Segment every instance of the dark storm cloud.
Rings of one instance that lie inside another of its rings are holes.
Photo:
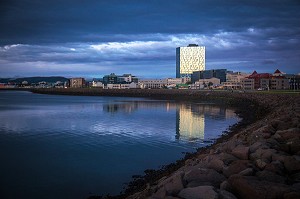
[[[104,74],[117,71],[126,73],[126,69],[133,73],[158,75],[165,76],[173,76],[175,64],[175,48],[179,46],[185,46],[189,43],[195,43],[206,46],[206,52],[207,68],[226,68],[234,70],[253,70],[257,68],[264,70],[272,70],[277,67],[283,67],[282,71],[291,72],[299,72],[299,68],[300,21],[300,3],[296,0],[283,1],[279,0],[261,1],[213,0],[166,0],[162,1],[156,0],[149,1],[135,0],[128,1],[120,0],[101,1],[95,0],[84,1],[80,0],[9,0],[0,2],[0,65],[2,74],[10,75],[23,72],[27,74],[31,73],[60,73],[58,72],[85,74],[99,73]],[[159,68],[164,72],[158,74]]]
[[[213,1],[210,0],[200,1],[165,0],[161,1],[127,1],[119,0],[101,1],[93,0],[89,1],[75,0],[47,0],[43,1],[37,0],[10,0],[2,5],[1,19],[0,21],[2,29],[0,36],[2,44],[52,42],[74,42],[102,40],[102,35],[113,34],[166,33],[172,34],[183,33],[209,34],[218,31],[233,32],[242,31],[250,27],[263,28],[274,28],[290,29],[299,26],[299,3],[295,1]]]

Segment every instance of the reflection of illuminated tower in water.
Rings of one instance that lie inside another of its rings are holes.
[[[191,108],[186,106],[187,105],[179,105],[179,106],[176,111],[176,139],[185,139],[189,140],[200,139],[204,139],[204,130],[205,122],[204,115],[194,114],[191,110]]]

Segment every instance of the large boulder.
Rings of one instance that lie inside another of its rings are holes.
[[[298,154],[300,151],[300,138],[298,137],[294,137],[296,138],[292,138],[288,140],[285,144],[287,146],[283,147],[287,150],[285,151],[291,154]]]
[[[232,175],[228,180],[229,183],[231,187],[234,194],[240,198],[247,199],[255,199],[259,198],[272,199],[283,198],[284,194],[288,193],[292,190],[291,189],[288,185],[277,183],[270,182],[266,181],[261,181],[257,178],[255,177],[235,175]]]
[[[193,186],[207,184],[205,185],[209,184],[218,187],[222,181],[223,182],[226,178],[223,175],[212,169],[208,169],[199,168],[191,170],[187,172],[186,172],[183,178],[186,183],[191,185],[188,186]]]
[[[275,133],[280,135],[281,139],[278,139],[281,141],[285,141],[291,139],[291,138],[300,137],[300,129],[298,128],[289,128],[291,129],[284,130],[280,130]]]
[[[164,199],[165,198],[167,193],[166,194],[166,190],[162,187],[156,191],[152,196],[152,198],[159,199]]]
[[[277,153],[278,152],[274,149],[262,149],[260,148],[255,151],[255,152],[250,154],[250,159],[252,160],[261,159],[268,163],[272,161],[272,155]]]
[[[183,189],[184,187],[182,181],[182,173],[178,173],[174,175],[173,175],[167,179],[163,182],[163,185],[168,195],[175,195],[179,193],[179,191]]]
[[[184,199],[218,199],[218,195],[217,193],[212,186],[197,186],[199,187],[187,188],[186,188],[180,191],[181,192],[177,195],[180,197]]]
[[[271,120],[271,125],[274,129],[279,130],[284,130],[289,128],[291,126],[286,122],[285,122],[280,119],[281,120],[277,119],[272,121]]]
[[[298,160],[293,156],[286,156],[284,159],[284,166],[289,173],[293,173],[300,172],[300,161]]]
[[[234,139],[230,139],[230,140],[224,143],[223,142],[222,149],[223,151],[229,153],[237,146],[243,143],[242,142],[242,141],[235,138]]]
[[[246,176],[252,176],[254,172],[253,168],[248,168],[244,170],[239,173],[239,175]]]
[[[284,199],[299,199],[300,197],[300,193],[298,192],[292,192],[284,194]]]
[[[249,156],[249,147],[247,147],[243,145],[239,145],[233,149],[231,153],[233,155],[238,158],[243,160],[247,160]]]
[[[224,166],[224,162],[220,159],[220,155],[219,154],[217,155],[208,155],[208,156],[204,158],[202,163],[204,163],[206,168],[213,169],[219,172],[221,172]]]
[[[291,179],[293,183],[300,183],[300,173],[296,173],[292,175],[291,174],[290,179]]]
[[[228,177],[234,174],[237,174],[246,169],[252,166],[250,165],[248,160],[236,160],[227,167],[223,169],[223,174],[227,177]]]
[[[286,178],[282,176],[276,174],[270,171],[264,170],[265,171],[260,171],[256,173],[256,176],[261,180],[262,180],[278,183],[284,183],[286,182]]]
[[[219,199],[237,199],[237,197],[233,194],[232,193],[225,190],[220,190],[219,195]]]
[[[284,170],[283,162],[282,164],[281,162],[277,160],[278,161],[273,161],[270,163],[266,165],[264,169],[268,171],[270,171],[277,174],[282,175]]]
[[[257,141],[259,142],[256,142],[251,145],[250,145],[249,149],[250,153],[252,153],[256,151],[256,150],[260,148],[261,149],[266,149],[271,148],[267,145],[266,144],[266,143],[262,141]]]
[[[223,152],[224,153],[220,153],[219,155],[219,159],[223,161],[224,165],[228,165],[237,160],[239,159],[231,154]]]
[[[267,164],[264,160],[260,159],[257,159],[255,162],[255,166],[260,169],[262,170],[266,168],[265,167],[267,166]]]

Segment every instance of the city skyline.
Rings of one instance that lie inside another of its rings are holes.
[[[158,78],[175,77],[176,71],[176,48],[193,43],[206,47],[206,70],[224,68],[235,71],[251,72],[255,70],[259,72],[272,72],[278,68],[284,73],[299,73],[300,53],[299,47],[300,41],[299,13],[300,3],[292,0],[286,1],[251,1],[247,2],[233,1],[150,1],[93,1],[86,3],[79,1],[45,1],[41,2],[36,0],[26,1],[11,0],[11,1],[1,2],[0,35],[0,61],[1,77],[26,76],[49,76],[60,75],[68,77],[76,76],[91,77],[100,77],[113,72],[119,74],[130,73],[140,77]]]

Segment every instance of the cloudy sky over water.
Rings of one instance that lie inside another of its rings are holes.
[[[175,77],[175,48],[193,43],[206,46],[206,69],[225,68],[231,70],[249,72],[256,70],[260,72],[272,72],[278,68],[285,73],[300,73],[300,0],[225,0],[81,0],[5,0],[0,3],[0,77],[27,76],[48,76],[52,75],[94,77],[101,77],[112,72],[119,74],[130,73],[145,78]]]

